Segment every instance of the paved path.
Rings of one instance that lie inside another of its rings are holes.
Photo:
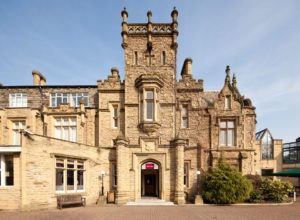
[[[62,219],[81,219],[88,220],[92,219],[107,220],[185,220],[192,220],[201,219],[205,220],[210,219],[231,219],[229,220],[238,219],[254,220],[257,219],[269,219],[274,220],[278,219],[283,220],[296,219],[300,220],[300,203],[296,203],[291,205],[280,205],[274,206],[270,205],[266,206],[195,206],[191,205],[183,206],[124,206],[119,207],[114,205],[110,205],[103,207],[92,206],[84,208],[85,207],[67,208],[60,210],[53,210],[22,213],[16,213],[12,212],[8,213],[0,212],[0,219],[8,220],[13,219],[31,220],[40,219],[53,219],[57,220]]]

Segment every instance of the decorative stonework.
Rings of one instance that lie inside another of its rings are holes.
[[[161,126],[161,124],[157,122],[149,121],[151,122],[146,121],[142,121],[144,122],[141,122],[138,126],[141,130],[149,135],[150,135],[154,132],[158,130]]]

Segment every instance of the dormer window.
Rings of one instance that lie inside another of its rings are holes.
[[[225,110],[227,110],[231,109],[231,97],[230,96],[226,96],[225,99]]]

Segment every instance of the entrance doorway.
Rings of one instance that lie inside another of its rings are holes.
[[[156,197],[160,196],[159,195],[159,172],[158,165],[152,162],[146,162],[148,163],[144,163],[141,168],[141,196]]]

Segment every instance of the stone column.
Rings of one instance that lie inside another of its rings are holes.
[[[184,198],[184,154],[185,140],[181,138],[177,137],[176,137],[174,141],[175,153],[175,165],[176,169],[175,180],[175,194],[174,203],[177,204],[183,204],[185,203]]]
[[[121,134],[117,137],[116,142],[116,151],[117,171],[117,182],[116,203],[119,204],[124,204],[128,202],[129,200],[129,159],[128,150],[127,146],[129,142],[127,138],[122,134]]]

